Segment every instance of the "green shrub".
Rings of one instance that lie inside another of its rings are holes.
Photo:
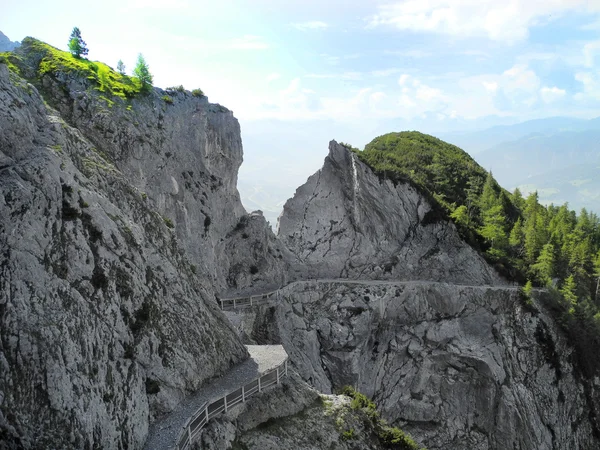
[[[165,95],[161,97],[163,98],[162,99],[165,103],[169,104],[173,104],[173,100],[172,97],[168,96],[169,95]]]
[[[167,86],[166,91],[173,92],[181,92],[181,93],[185,92],[185,89],[183,85],[180,85],[176,86],[168,87]]]
[[[196,97],[203,97],[205,95],[201,89],[199,88],[192,90],[192,95]]]
[[[355,430],[352,428],[350,428],[342,433],[342,439],[345,440],[351,440],[355,439],[356,435],[355,434]]]
[[[174,228],[174,224],[172,220],[171,219],[167,217],[163,217],[163,219],[168,228]]]
[[[369,418],[374,424],[375,432],[379,438],[381,443],[387,448],[402,450],[422,450],[410,436],[398,428],[388,426],[386,422],[378,416],[375,403],[363,394],[357,391],[352,386],[346,386],[342,389],[341,393],[351,398],[351,408],[357,410],[361,410],[366,413]],[[345,439],[345,433],[341,436]],[[353,437],[353,430],[347,430],[352,432]]]

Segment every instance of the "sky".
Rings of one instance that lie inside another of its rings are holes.
[[[156,0],[54,1],[2,0],[0,28],[12,41],[31,35],[65,50],[72,27],[78,26],[89,48],[88,58],[115,66],[120,58],[131,71],[139,52],[143,53],[159,88],[182,84],[189,89],[201,87],[210,100],[230,108],[241,123],[246,159],[240,173],[240,189],[244,198],[252,190],[285,198],[322,164],[330,138],[360,147],[382,133],[410,129],[428,132],[474,129],[558,115],[585,118],[600,117],[600,0],[326,0],[210,0]]]

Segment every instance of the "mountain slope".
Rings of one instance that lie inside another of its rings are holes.
[[[0,256],[0,448],[141,448],[150,422],[205,382],[247,357],[246,350],[216,304],[214,286],[215,271],[198,263],[201,258],[214,258],[213,244],[203,243],[195,254],[177,234],[184,230],[173,229],[173,221],[183,222],[175,207],[185,210],[196,203],[186,203],[183,166],[190,186],[188,194],[201,203],[202,192],[207,192],[206,202],[231,200],[233,212],[214,213],[212,225],[223,231],[238,222],[235,211],[242,211],[234,180],[227,172],[231,160],[229,142],[239,142],[239,130],[230,112],[188,94],[177,99],[178,106],[172,107],[162,100],[160,91],[126,100],[98,91],[97,84],[83,74],[63,69],[42,73],[38,66],[53,55],[38,42],[27,38],[13,60],[19,67],[0,65]],[[189,228],[205,230],[204,218],[195,211],[187,217]],[[179,162],[179,172],[172,172],[165,146]],[[157,166],[154,171],[144,164],[145,157]],[[189,112],[203,120],[190,122]],[[178,190],[174,176],[181,180]]]

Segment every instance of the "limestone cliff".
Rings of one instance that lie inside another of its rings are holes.
[[[257,342],[281,341],[302,377],[322,392],[330,392],[350,384],[373,398],[380,407],[384,417],[410,434],[429,449],[597,449],[600,445],[598,413],[600,409],[600,379],[586,380],[577,366],[573,351],[550,316],[539,306],[527,306],[520,298],[516,288],[469,286],[424,282],[357,283],[333,282],[296,282],[283,290],[280,304],[245,313],[242,328]]]
[[[251,286],[258,288],[265,279],[282,281],[284,271],[278,260],[272,235],[259,230],[246,241],[261,247],[250,259],[247,254],[241,255],[241,261],[225,249],[246,213],[242,206],[237,189],[237,174],[242,161],[242,147],[239,124],[230,111],[218,104],[210,104],[206,96],[194,96],[188,91],[174,89],[166,92],[155,88],[151,93],[132,102],[116,97],[108,98],[99,91],[94,76],[77,76],[65,71],[43,73],[39,80],[40,88],[44,91],[46,100],[54,107],[65,121],[74,127],[126,177],[130,183],[146,197],[150,206],[170,221],[187,255],[202,273],[208,274],[220,291]],[[25,75],[36,77],[48,59],[54,57],[45,46],[27,37],[17,53],[26,63],[22,69]],[[250,274],[254,265],[258,271]]]
[[[126,104],[107,102],[84,75],[59,71],[36,76],[41,57],[31,46],[37,41],[26,40],[20,50],[19,71],[0,63],[0,326],[0,448],[141,448],[151,421],[160,414],[168,411],[185,395],[247,356],[245,349],[216,305],[214,288],[224,276],[214,268],[220,235],[244,215],[235,187],[235,172],[242,159],[238,124],[230,112],[203,99],[182,94],[168,106],[156,92],[133,99]]]
[[[446,221],[438,221],[425,197],[408,184],[396,184],[378,177],[348,149],[332,141],[323,168],[313,175],[308,180],[285,205],[279,221],[278,235],[306,266],[309,276],[314,278],[409,279],[441,281],[470,284],[497,284],[503,282],[493,269],[467,244],[461,239],[453,224]]]

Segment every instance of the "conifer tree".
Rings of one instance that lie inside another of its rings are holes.
[[[125,71],[126,68],[125,65],[122,60],[119,60],[117,63],[117,70],[121,75],[125,75],[126,72]]]
[[[524,233],[521,218],[518,218],[513,227],[510,233],[509,238],[509,245],[514,249],[516,254],[520,257],[524,241]]]
[[[74,27],[70,36],[69,41],[69,45],[68,43],[69,50],[74,57],[79,58],[88,54],[88,49],[85,42],[82,38],[81,33],[78,27]]]
[[[569,307],[569,313],[572,314],[574,313],[574,309],[577,304],[577,299],[576,290],[577,286],[573,276],[571,274],[564,282],[562,287],[560,291],[565,301]]]
[[[554,274],[554,246],[549,243],[545,244],[541,251],[536,263],[532,266],[532,270],[536,275],[541,284],[548,286],[551,282]]]
[[[146,92],[150,91],[152,87],[153,77],[149,71],[149,67],[144,58],[141,52],[138,56],[136,67],[134,68],[133,73],[139,80],[142,86],[142,91]]]

